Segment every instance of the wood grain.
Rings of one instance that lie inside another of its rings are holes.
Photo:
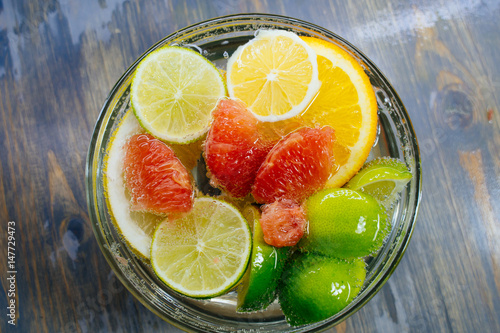
[[[500,5],[497,0],[470,1],[326,0],[313,1],[225,0],[204,1],[76,0],[0,0],[0,218],[3,227],[0,248],[6,254],[7,240],[5,232],[7,221],[16,221],[17,305],[17,326],[9,325],[1,312],[0,332],[176,332],[180,331],[161,320],[134,299],[115,277],[102,255],[94,238],[87,213],[84,181],[86,155],[93,127],[105,98],[115,82],[132,62],[158,40],[178,29],[205,19],[234,13],[259,12],[292,16],[324,27],[346,38],[374,61],[395,87],[408,110],[420,143],[423,174],[423,198],[416,229],[405,256],[389,281],[365,307],[329,332],[500,332],[500,247],[499,243],[500,189],[500,68],[497,61],[500,48]],[[5,309],[8,289],[6,277],[7,254],[0,256],[1,281],[0,307]]]

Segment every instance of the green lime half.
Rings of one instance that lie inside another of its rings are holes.
[[[252,242],[250,229],[245,219],[235,207],[225,202],[208,197],[202,197],[195,200],[192,210],[182,217],[175,219],[167,219],[159,225],[155,231],[151,247],[151,263],[155,272],[160,279],[171,288],[184,295],[196,298],[208,298],[220,295],[230,290],[242,277],[246,269],[251,251]]]
[[[252,252],[249,266],[238,288],[237,312],[251,312],[263,310],[271,304],[275,299],[277,295],[277,286],[287,259],[288,247],[277,248],[267,244],[263,238],[263,233],[259,222],[260,216],[260,210],[254,206],[247,206],[244,210],[244,215],[251,226],[253,224],[253,239]]]
[[[317,253],[328,256],[340,258],[353,258],[371,255],[378,251],[382,246],[384,241],[390,230],[391,226],[387,218],[384,207],[371,196],[358,191],[342,188],[333,188],[319,191],[306,200],[306,212],[309,223],[307,235],[300,240],[299,245],[302,251]]]
[[[297,326],[317,322],[329,318],[344,309],[357,295],[361,290],[366,274],[364,261],[359,259],[343,260],[311,254],[300,254],[286,267],[279,295],[279,301],[283,312],[288,323],[293,326]]]
[[[354,190],[359,190],[374,197],[386,207],[390,207],[397,198],[398,194],[403,190],[407,183],[411,180],[412,176],[404,163],[396,159],[390,158],[381,158],[370,161],[344,186]]]
[[[219,70],[208,60],[198,53],[186,48],[171,46],[166,46],[147,55],[140,63],[136,70],[131,87],[131,103],[135,114],[140,123],[146,130],[159,139],[174,143],[189,143],[199,138],[208,130],[211,120],[211,112],[216,106],[218,100],[226,95],[226,86]]]

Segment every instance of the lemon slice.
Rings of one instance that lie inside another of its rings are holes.
[[[135,114],[140,123],[146,130],[159,139],[174,143],[189,143],[201,137],[210,128],[211,114],[217,103],[218,99],[226,95],[226,89],[224,81],[220,73],[212,63],[198,53],[182,47],[166,46],[151,53],[140,62],[133,79],[131,90],[131,103]]]
[[[192,210],[186,215],[177,219],[168,219],[159,224],[154,234],[151,249],[151,263],[156,274],[164,283],[181,294],[196,298],[208,298],[220,295],[231,289],[243,276],[249,260],[252,244],[250,228],[240,212],[233,206],[223,201],[207,197],[202,197],[195,200]]]
[[[339,187],[346,183],[362,166],[367,158],[376,138],[377,124],[377,104],[373,88],[367,75],[359,63],[349,54],[333,43],[310,37],[301,37],[315,51],[318,56],[319,77],[322,83],[320,91],[308,109],[300,116],[307,126],[322,126],[329,125],[335,130],[336,142],[334,146],[335,165],[331,176],[325,187]]]
[[[134,116],[132,112],[128,112],[122,120],[110,141],[110,147],[106,156],[105,161],[104,184],[106,197],[112,221],[127,244],[136,255],[144,259],[149,259],[150,253],[150,247],[153,233],[156,225],[165,218],[150,213],[136,212],[130,211],[130,196],[124,182],[123,169],[123,162],[125,154],[124,146],[131,135],[144,132]]]
[[[256,37],[238,48],[228,61],[227,68],[227,82],[229,95],[243,101],[259,120],[270,122],[291,118],[304,110],[314,97],[320,88],[321,84],[318,78],[318,70],[315,52],[294,33],[281,30],[260,30]]]

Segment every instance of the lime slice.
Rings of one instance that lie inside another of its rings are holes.
[[[123,173],[123,161],[125,154],[124,146],[131,135],[144,132],[131,112],[128,112],[124,117],[110,140],[109,150],[105,158],[105,163],[103,177],[106,198],[112,221],[127,244],[136,255],[144,259],[148,260],[150,255],[150,247],[153,233],[156,225],[165,218],[150,213],[134,212],[130,210],[130,195],[125,185]]]
[[[202,197],[195,200],[193,208],[189,213],[177,219],[168,219],[159,224],[154,234],[151,249],[151,262],[156,275],[169,287],[184,295],[196,298],[208,298],[220,295],[231,289],[243,276],[249,260],[252,245],[250,228],[240,212],[233,206],[223,201],[207,197]]]
[[[277,286],[287,259],[288,248],[284,247],[280,248],[276,248],[265,243],[262,230],[259,222],[260,216],[260,210],[254,206],[248,206],[243,212],[246,219],[253,227],[253,239],[252,252],[249,266],[238,288],[237,312],[250,312],[263,310],[273,302],[277,295]]]
[[[131,102],[134,112],[140,123],[146,130],[159,139],[174,143],[189,143],[199,138],[208,130],[211,119],[211,113],[217,103],[218,99],[226,95],[226,89],[224,81],[220,73],[212,63],[198,53],[186,48],[166,46],[151,53],[142,60],[136,70],[131,89]]]
[[[403,162],[392,158],[381,158],[370,161],[344,186],[354,190],[360,190],[374,197],[387,208],[397,199],[398,194],[403,190],[407,183],[411,180],[412,176]]]

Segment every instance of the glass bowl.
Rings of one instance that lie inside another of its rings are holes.
[[[392,274],[402,257],[410,240],[416,219],[421,193],[421,174],[418,144],[410,119],[401,101],[388,81],[374,64],[352,45],[332,32],[310,23],[287,17],[262,14],[242,14],[216,18],[184,28],[162,39],[134,62],[113,87],[99,115],[90,144],[86,167],[86,186],[89,214],[97,241],[107,261],[126,288],[149,309],[160,317],[177,327],[187,331],[210,332],[302,332],[319,331],[340,323],[358,310],[376,294]],[[371,151],[369,159],[381,156],[390,156],[404,161],[413,174],[413,178],[389,212],[393,228],[383,247],[376,256],[367,258],[367,275],[362,291],[344,310],[327,320],[304,326],[292,327],[287,324],[277,302],[262,312],[247,314],[235,313],[236,292],[207,300],[196,300],[181,296],[158,281],[147,262],[143,262],[132,253],[113,225],[105,199],[103,184],[104,157],[117,124],[130,108],[129,94],[131,81],[137,65],[147,54],[160,47],[173,44],[197,49],[221,69],[225,69],[227,59],[237,47],[252,38],[257,30],[262,28],[290,30],[298,34],[324,39],[336,44],[352,55],[363,67],[370,79],[377,96],[379,120],[379,129],[376,142]]]

